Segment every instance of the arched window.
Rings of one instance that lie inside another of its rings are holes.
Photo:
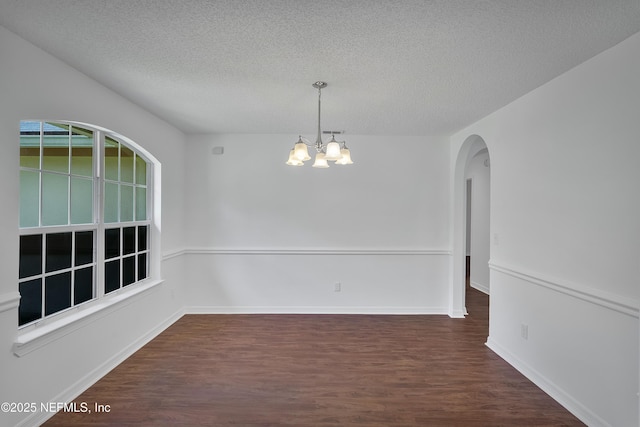
[[[74,307],[89,303],[131,285],[144,281],[149,277],[150,265],[152,162],[117,135],[98,128],[66,122],[23,121],[20,125],[20,219],[19,286],[20,299],[18,324],[22,327],[65,312]]]

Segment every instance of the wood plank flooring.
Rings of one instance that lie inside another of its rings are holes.
[[[488,332],[488,297],[470,288],[467,292],[468,318],[452,319],[446,316],[330,315],[186,315],[78,397],[76,403],[111,405],[109,413],[58,413],[44,425],[49,426],[342,426],[392,427],[409,426],[577,426],[583,424],[484,345]]]

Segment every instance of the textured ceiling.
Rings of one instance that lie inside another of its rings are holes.
[[[310,84],[321,79],[330,84],[322,93],[323,129],[343,130],[351,134],[414,135],[449,134],[481,118],[640,30],[640,0],[505,0],[501,1],[319,0],[0,0],[0,24],[127,98],[188,133],[293,133],[314,134],[318,93]]]

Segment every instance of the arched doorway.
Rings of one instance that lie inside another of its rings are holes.
[[[489,272],[488,268],[489,252],[489,222],[490,162],[488,148],[484,140],[478,135],[471,135],[464,142],[460,148],[454,165],[453,188],[454,205],[453,210],[453,243],[452,282],[450,292],[450,317],[464,317],[467,313],[465,302],[467,263],[467,255],[475,256],[471,263],[472,270],[476,266],[477,279],[472,281],[474,287],[489,294]],[[476,216],[468,217],[476,204]],[[467,204],[472,203],[471,210]],[[476,190],[472,195],[468,192]]]

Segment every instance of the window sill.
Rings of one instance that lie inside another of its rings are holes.
[[[162,283],[164,281],[160,279],[142,283],[129,290],[108,297],[104,297],[91,306],[84,308],[62,318],[23,333],[18,333],[13,345],[13,352],[17,357],[21,357],[81,328],[131,303],[140,295]]]

